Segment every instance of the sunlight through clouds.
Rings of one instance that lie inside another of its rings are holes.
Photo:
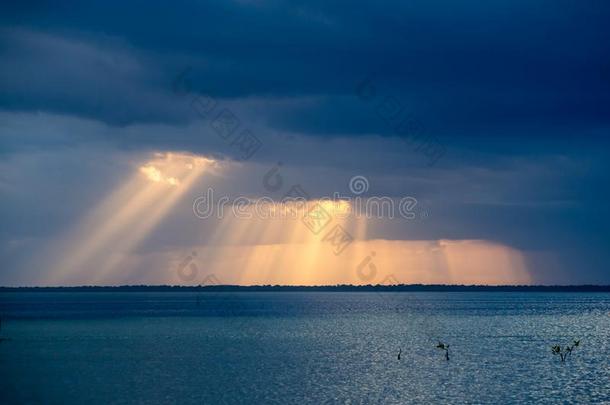
[[[530,284],[531,278],[524,257],[518,250],[493,242],[474,240],[411,241],[399,240],[356,240],[342,255],[334,255],[330,245],[304,233],[297,238],[300,242],[288,241],[279,243],[239,244],[235,240],[219,245],[207,245],[190,247],[198,254],[193,262],[201,272],[190,284],[197,285],[205,274],[215,274],[224,284],[258,285],[273,284],[287,285],[384,284],[391,278],[403,283],[442,284]],[[156,272],[159,277],[156,283],[185,284],[176,271]],[[179,261],[183,259],[180,252],[173,252],[166,257],[165,269],[175,269]]]
[[[113,282],[113,273],[138,245],[168,213],[171,209],[202,175],[215,164],[214,160],[190,154],[169,152],[156,154],[144,164],[121,186],[110,194],[81,221],[63,241],[63,248],[67,253],[53,268],[49,275],[49,283],[68,283],[76,279],[83,279],[89,282]]]
[[[211,180],[199,182],[207,173],[212,174],[219,168],[219,162],[205,157],[184,153],[156,153],[145,161],[134,163],[134,172],[85,216],[61,242],[56,252],[67,252],[54,264],[47,280],[48,284],[116,284],[126,280],[154,284],[184,284],[175,271],[178,263],[185,259],[185,251],[196,252],[193,259],[203,274],[215,274],[223,283],[252,285],[259,284],[319,285],[326,284],[378,284],[394,277],[403,283],[525,284],[532,282],[525,261],[520,251],[501,244],[482,240],[398,240],[372,239],[369,230],[378,220],[349,214],[353,209],[350,202],[314,199],[293,205],[270,201],[262,205],[248,204],[240,207],[241,216],[235,215],[235,207],[226,202],[223,218],[200,219],[192,213],[181,212],[182,217],[197,230],[200,224],[200,244],[166,248],[153,254],[137,250],[141,244],[174,209],[176,205],[195,184],[202,186]],[[337,227],[348,231],[351,241],[345,250],[337,252],[327,237]],[[319,230],[304,221],[304,216],[317,206],[321,207],[328,217]],[[226,162],[226,168],[237,167],[230,162]],[[188,283],[198,284],[196,277]]]

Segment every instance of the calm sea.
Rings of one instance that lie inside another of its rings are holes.
[[[610,294],[578,293],[500,293],[466,292],[340,293],[336,292],[154,293],[57,293],[0,293],[1,336],[0,349],[0,403],[87,404],[164,403],[195,404],[234,403],[350,403],[490,403],[610,403]],[[582,341],[565,363],[551,353],[552,344],[569,344],[574,338]],[[439,340],[450,345],[450,362],[436,346]],[[397,361],[398,348],[402,349],[401,361]]]

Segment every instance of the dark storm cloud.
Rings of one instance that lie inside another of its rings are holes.
[[[483,239],[497,241],[525,250],[552,252],[560,256],[569,280],[610,281],[606,270],[608,215],[610,96],[610,3],[604,0],[509,0],[477,1],[421,0],[378,2],[290,1],[243,1],[143,2],[3,2],[0,6],[0,179],[4,229],[0,242],[8,240],[0,254],[26,240],[53,236],[74,210],[85,213],[89,204],[77,201],[80,194],[98,198],[117,173],[101,167],[82,170],[85,161],[102,162],[119,149],[139,152],[170,149],[234,158],[230,149],[188,104],[196,93],[209,96],[231,111],[263,141],[263,147],[250,161],[260,169],[251,179],[231,179],[230,186],[254,195],[261,190],[260,177],[275,163],[283,160],[286,183],[302,183],[314,197],[342,191],[353,174],[368,176],[374,195],[415,196],[431,211],[430,219],[418,225],[390,222],[385,229],[371,229],[371,237],[425,239]],[[396,128],[403,119],[418,120],[426,134],[436,137],[447,151],[434,167],[403,138],[408,136]],[[189,66],[188,81],[195,93],[185,96],[174,94],[172,83]],[[31,190],[42,190],[46,199],[44,205],[30,197]],[[65,199],[62,185],[78,196]],[[90,160],[76,148],[92,151]],[[543,281],[554,280],[550,272]]]
[[[354,95],[357,84],[372,73],[380,97],[398,97],[405,109],[428,124],[437,135],[464,132],[486,134],[501,128],[514,130],[535,129],[545,136],[551,129],[564,135],[608,124],[610,103],[610,54],[608,48],[610,4],[600,1],[525,1],[455,2],[438,0],[355,4],[347,7],[339,2],[224,1],[183,3],[170,6],[148,2],[120,4],[65,2],[53,6],[37,3],[2,12],[3,23],[10,28],[3,36],[3,58],[12,62],[3,67],[3,87],[8,87],[1,100],[5,108],[58,111],[96,118],[112,124],[161,121],[175,122],[192,118],[177,109],[169,93],[169,82],[184,66],[192,66],[192,82],[197,90],[215,97],[241,98],[250,96],[298,98],[315,97],[306,103],[290,103],[267,111],[269,126],[284,130],[326,135],[373,133],[394,134]]]

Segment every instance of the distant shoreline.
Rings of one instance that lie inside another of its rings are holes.
[[[446,285],[401,284],[403,285],[349,285],[315,286],[265,285],[244,286],[234,285],[177,286],[165,285],[135,285],[113,286],[72,286],[60,287],[56,286],[46,287],[0,287],[0,293],[5,292],[191,292],[195,291],[208,292],[297,292],[301,291],[322,292],[373,292],[377,291],[388,292],[521,292],[610,292],[610,285],[558,285],[554,286],[540,285]]]

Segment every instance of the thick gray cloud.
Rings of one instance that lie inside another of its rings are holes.
[[[170,80],[185,66],[192,66],[192,83],[197,90],[215,97],[293,97],[322,96],[317,103],[291,104],[278,112],[268,111],[270,123],[283,129],[327,135],[335,133],[390,132],[376,120],[363,118],[363,107],[354,98],[354,88],[365,76],[373,74],[382,95],[397,96],[409,110],[441,134],[466,131],[486,134],[501,128],[530,128],[539,132],[589,129],[608,125],[610,55],[607,42],[610,7],[602,1],[535,1],[454,2],[440,0],[432,1],[396,2],[345,7],[341,2],[189,2],[171,7],[150,3],[111,6],[105,2],[83,4],[68,2],[52,7],[36,3],[13,10],[6,4],[2,14],[9,31],[3,34],[5,86],[12,90],[1,101],[10,108],[25,109],[52,108],[98,118],[113,124],[161,120],[171,122],[184,117],[167,98]]]
[[[51,238],[111,189],[115,181],[134,169],[126,162],[156,150],[186,151],[227,159],[238,158],[238,152],[216,134],[209,122],[225,107],[238,117],[241,129],[250,129],[263,144],[249,162],[250,174],[230,177],[227,192],[263,195],[260,179],[269,168],[281,160],[286,182],[306,185],[313,197],[346,192],[348,178],[358,173],[370,179],[372,195],[415,196],[430,210],[430,218],[417,225],[394,222],[371,228],[371,237],[406,239],[487,239],[532,252],[551,252],[560,259],[565,282],[608,282],[606,240],[610,218],[605,207],[609,170],[610,53],[608,47],[610,5],[603,1],[422,1],[346,4],[338,2],[229,1],[189,2],[170,6],[147,2],[122,5],[99,2],[23,2],[0,5],[0,150],[3,229],[0,235],[5,262],[16,266],[39,241]],[[217,107],[205,120],[191,105],[195,97],[211,97]],[[431,136],[444,153],[432,159],[413,137]],[[189,221],[177,215],[165,225],[172,229]],[[546,270],[544,282],[553,281],[553,275]]]

